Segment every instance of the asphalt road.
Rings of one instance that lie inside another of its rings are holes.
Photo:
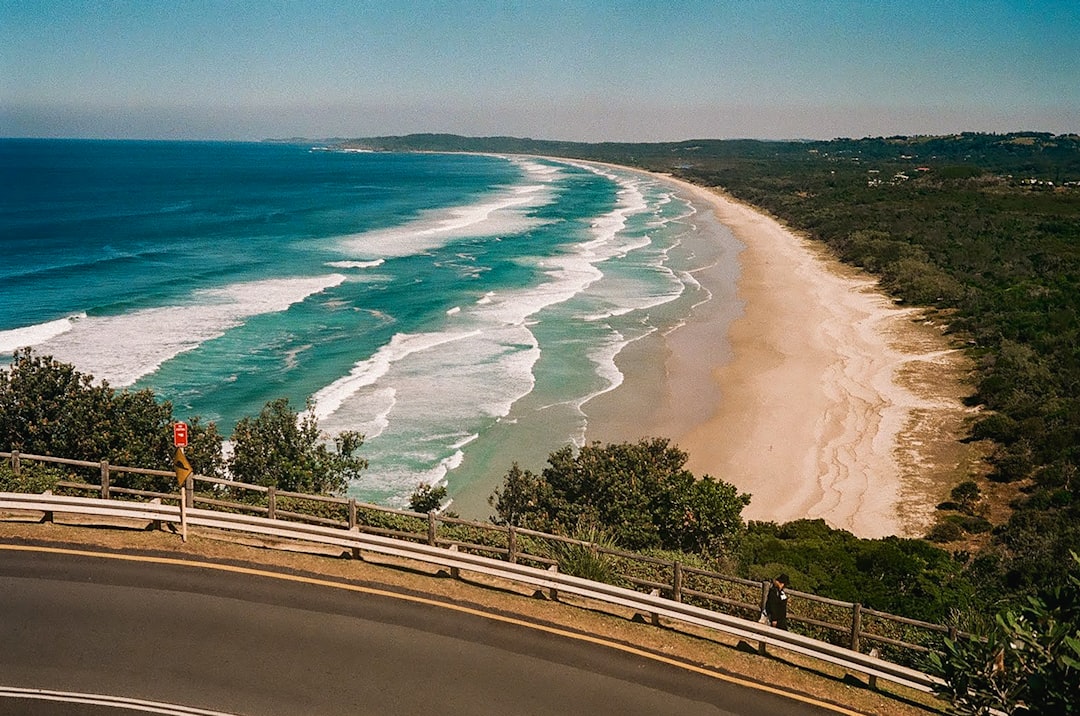
[[[283,715],[439,714],[444,715],[575,714],[662,715],[775,714],[817,716],[833,711],[591,641],[354,585],[333,586],[309,580],[161,562],[0,549],[0,714],[111,714],[140,712],[139,704],[104,706],[15,698],[8,689],[40,689],[150,701],[230,714]]]

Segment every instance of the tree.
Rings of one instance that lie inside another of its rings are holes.
[[[952,489],[950,496],[958,506],[960,510],[968,514],[973,514],[975,508],[981,497],[981,491],[977,483],[971,480],[966,480]]]
[[[234,449],[227,463],[232,476],[239,481],[266,486],[273,486],[288,491],[318,494],[334,494],[344,492],[348,484],[367,468],[367,461],[354,455],[363,442],[363,435],[350,431],[343,432],[334,439],[335,450],[330,450],[324,440],[309,402],[305,414],[300,415],[290,409],[288,398],[283,398],[267,402],[257,418],[245,417],[237,423],[232,438]]]
[[[545,531],[552,529],[554,518],[548,511],[552,506],[553,497],[551,487],[542,478],[527,470],[522,470],[517,462],[514,462],[505,477],[501,488],[497,488],[488,499],[488,503],[495,509],[498,523],[518,527],[529,525],[534,529]]]
[[[731,485],[704,475],[700,480],[684,468],[688,456],[665,439],[655,438],[632,443],[603,445],[594,442],[575,452],[570,446],[551,453],[546,467],[539,477],[514,464],[489,501],[496,509],[496,522],[565,533],[593,524],[607,532],[617,544],[630,549],[660,548],[717,554],[730,547],[743,528],[740,511],[749,503],[749,495],[741,494]]]
[[[172,467],[172,405],[167,401],[159,402],[151,390],[115,391],[104,381],[97,385],[91,376],[48,356],[37,356],[28,348],[16,351],[8,368],[0,372],[0,447],[23,452],[90,461],[106,460],[115,465],[168,469]],[[204,426],[195,418],[190,433],[193,444],[197,446],[192,464],[196,470],[208,474],[219,474],[221,441],[213,423]],[[113,482],[118,486],[157,491],[171,491],[176,483],[169,477],[119,473]]]
[[[448,491],[445,485],[433,486],[425,483],[419,485],[410,497],[409,503],[409,507],[412,511],[425,514],[433,511],[437,512],[441,506],[443,501],[447,498]]]

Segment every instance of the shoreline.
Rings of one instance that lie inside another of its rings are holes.
[[[932,523],[936,505],[945,499],[972,459],[971,449],[959,443],[972,412],[962,404],[968,363],[919,308],[899,308],[877,288],[876,280],[828,256],[824,250],[756,209],[715,190],[646,171],[652,177],[675,185],[701,208],[707,208],[740,243],[734,317],[721,307],[722,279],[705,268],[694,276],[715,294],[713,300],[697,309],[687,323],[649,344],[630,346],[617,360],[626,378],[622,387],[585,405],[589,418],[588,441],[635,441],[644,437],[665,437],[689,455],[687,466],[695,475],[719,478],[753,495],[743,519],[782,523],[798,519],[823,519],[831,526],[868,538],[924,535]],[[726,340],[731,352],[714,350]],[[648,365],[649,356],[663,365]]]

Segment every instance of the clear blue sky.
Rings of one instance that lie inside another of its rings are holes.
[[[808,138],[1021,130],[1080,132],[1080,0],[667,0],[374,0],[0,0],[0,136],[247,139],[295,136],[316,138],[433,132],[595,141],[652,141],[697,138]]]

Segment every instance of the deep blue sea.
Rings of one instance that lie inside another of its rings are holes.
[[[239,418],[256,415],[267,401],[286,396],[298,412],[309,400],[328,435],[347,429],[362,431],[370,469],[349,492],[364,500],[401,506],[419,483],[448,483],[451,494],[486,475],[506,473],[512,459],[538,471],[548,453],[569,443],[582,444],[587,426],[586,401],[621,384],[614,357],[630,342],[676,325],[705,295],[690,273],[693,258],[680,249],[695,210],[667,185],[636,173],[536,158],[441,154],[399,154],[328,151],[310,145],[0,139],[0,362],[25,345],[118,387],[149,388],[173,405],[177,419],[202,416],[228,437]]]

